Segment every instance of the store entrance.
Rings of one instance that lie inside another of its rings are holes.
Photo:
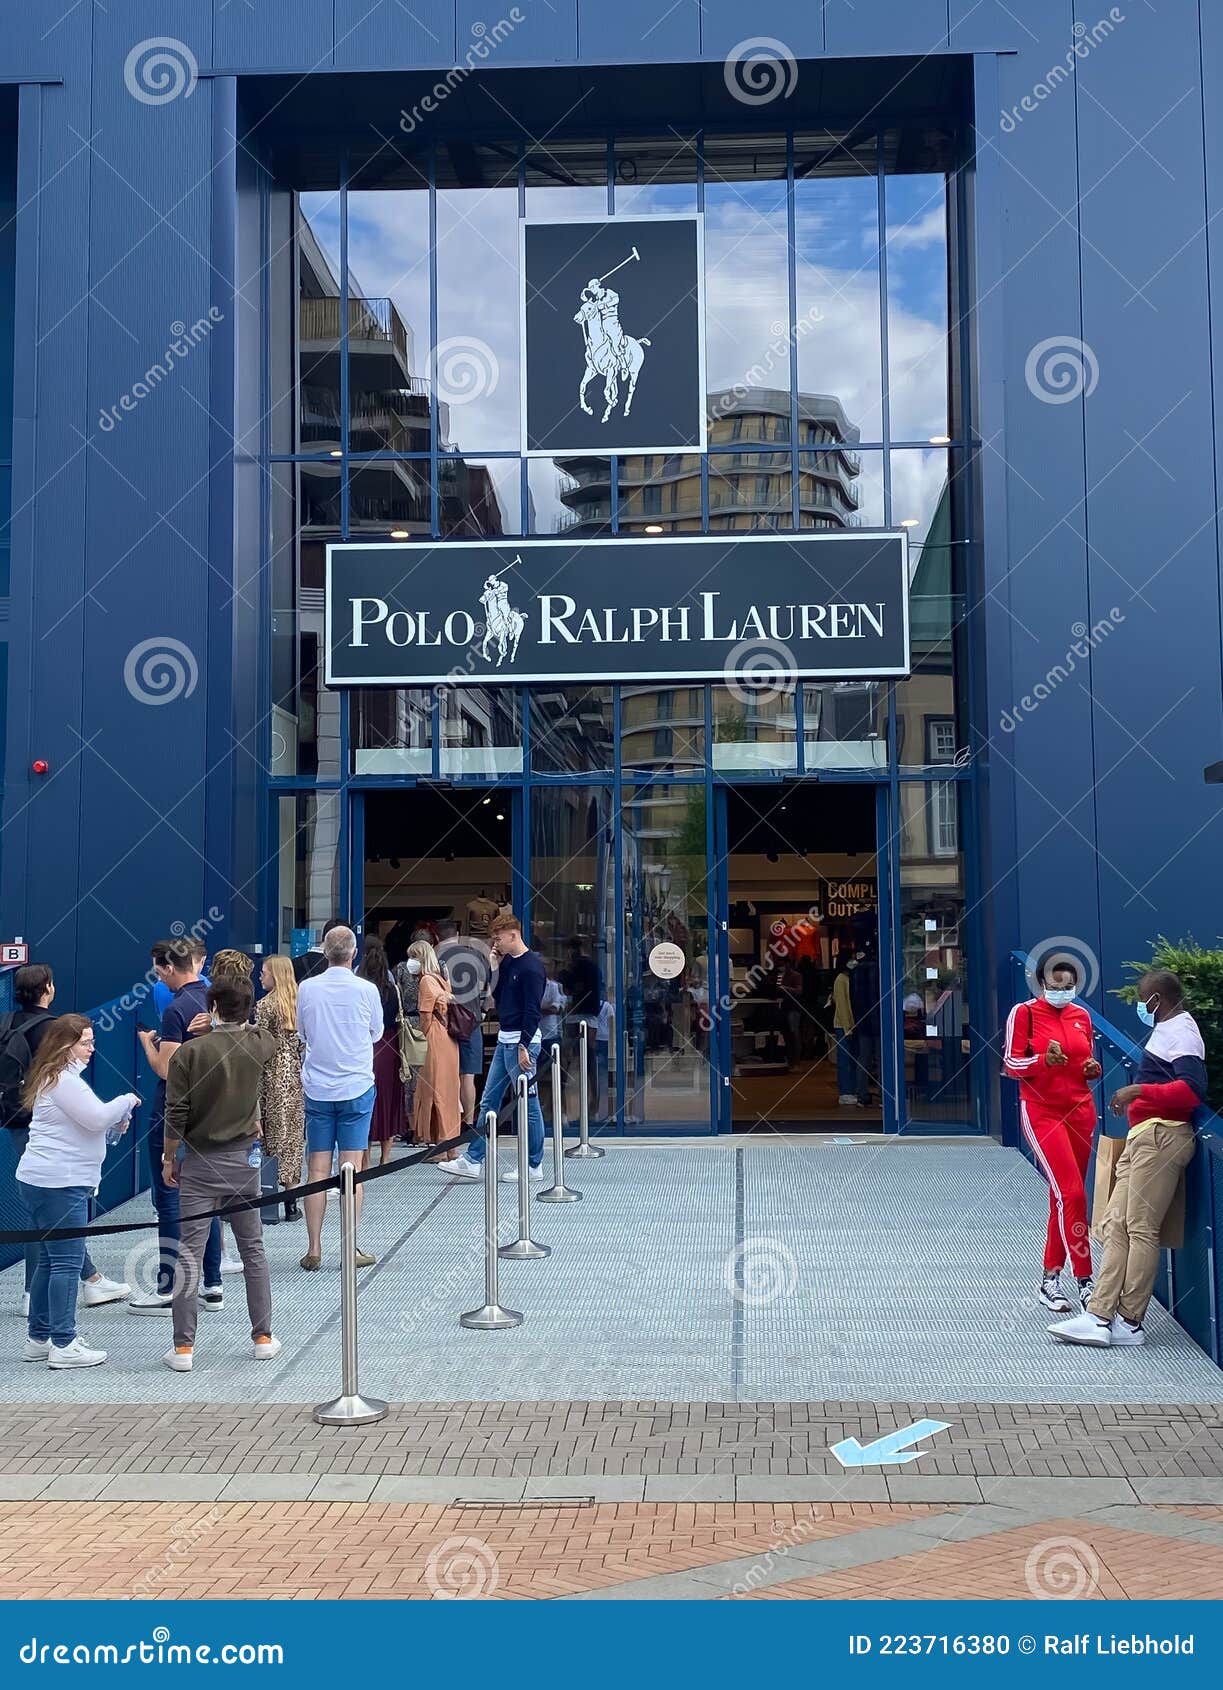
[[[882,1130],[879,874],[876,852],[876,794],[873,784],[791,782],[776,786],[730,787],[725,791],[725,967],[730,999],[720,1054],[730,1083],[730,1123],[736,1131],[862,1129]]]
[[[364,932],[382,937],[392,966],[403,960],[414,933],[421,928],[434,939],[439,922],[456,921],[461,935],[486,940],[490,921],[500,908],[512,902],[512,847],[516,794],[502,789],[418,786],[405,789],[366,791],[363,804]]]

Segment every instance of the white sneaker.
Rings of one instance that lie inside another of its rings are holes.
[[[513,1165],[501,1175],[502,1182],[517,1184],[519,1178],[517,1166]],[[529,1168],[529,1178],[531,1182],[542,1182],[545,1176],[542,1166]]]
[[[47,1365],[51,1370],[92,1367],[103,1363],[108,1359],[105,1351],[92,1349],[86,1346],[79,1334],[66,1346],[61,1347],[51,1343],[48,1350]]]
[[[22,1360],[29,1362],[47,1360],[50,1347],[50,1340],[38,1340],[26,1337]]]
[[[479,1180],[483,1178],[483,1163],[476,1163],[471,1161],[463,1154],[454,1160],[440,1165],[442,1169],[448,1176],[466,1180]]]
[[[220,1311],[223,1307],[223,1287],[219,1285],[201,1287],[199,1294],[199,1300],[202,1307],[214,1311]]]
[[[178,1348],[173,1346],[162,1358],[165,1366],[174,1371],[183,1372],[191,1371],[193,1366],[193,1349],[188,1347]]]
[[[1118,1314],[1114,1316],[1110,1328],[1110,1336],[1111,1344],[1117,1346],[1140,1346],[1145,1344],[1145,1330],[1140,1326],[1134,1326]]]
[[[223,1275],[240,1274],[244,1272],[244,1264],[240,1257],[225,1255],[222,1258],[220,1271]]]
[[[1063,1290],[1059,1273],[1046,1273],[1042,1279],[1037,1299],[1049,1310],[1056,1313],[1068,1313],[1072,1305]]]
[[[1101,1320],[1092,1314],[1084,1312],[1069,1319],[1050,1324],[1047,1329],[1056,1338],[1064,1342],[1095,1347],[1108,1347],[1113,1342],[1110,1323]]]
[[[264,1338],[254,1340],[252,1345],[254,1358],[261,1360],[271,1359],[280,1353],[283,1347],[281,1341],[271,1334]]]
[[[137,1293],[129,1296],[127,1303],[129,1313],[144,1315],[156,1315],[170,1312],[173,1300],[172,1295],[164,1295],[156,1293]]]
[[[94,1307],[127,1299],[131,1293],[131,1287],[125,1283],[113,1281],[103,1275],[97,1279],[83,1282],[81,1287],[80,1302],[86,1307]]]
[[[28,1321],[30,1306],[30,1294],[27,1292],[23,1294],[21,1305],[21,1317]]]

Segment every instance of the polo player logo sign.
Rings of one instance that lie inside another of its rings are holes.
[[[480,650],[481,658],[491,662],[490,646],[497,647],[496,667],[500,668],[507,658],[511,664],[516,660],[519,645],[525,626],[525,619],[521,612],[510,605],[508,584],[502,578],[508,569],[523,562],[519,555],[501,571],[489,574],[485,581],[480,597],[484,615],[484,627]]]
[[[703,218],[694,214],[594,220],[524,221],[520,226],[523,451],[530,456],[559,456],[593,450],[601,453],[705,451],[703,267]]]
[[[592,278],[582,292],[582,303],[574,319],[582,327],[585,349],[585,371],[579,387],[579,402],[586,415],[594,415],[586,397],[587,386],[596,375],[603,376],[605,406],[601,421],[605,425],[617,401],[620,381],[628,385],[623,414],[630,415],[633,397],[645,358],[644,348],[652,345],[648,336],[637,339],[626,335],[619,321],[620,295],[605,285],[614,270],[603,277]],[[622,264],[640,261],[639,251],[635,246]]]

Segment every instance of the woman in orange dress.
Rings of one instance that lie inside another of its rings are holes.
[[[427,1056],[416,1077],[412,1122],[413,1138],[417,1144],[433,1144],[457,1137],[460,1131],[459,1045],[448,1032],[447,1013],[452,997],[449,986],[433,945],[424,940],[411,944],[407,958],[419,960],[419,1023],[427,1039]],[[452,1161],[458,1152],[452,1150],[436,1160]]]

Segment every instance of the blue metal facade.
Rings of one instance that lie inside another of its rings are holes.
[[[382,72],[454,65],[489,12],[472,0],[301,0],[135,0],[121,8],[63,3],[63,19],[7,5],[0,77],[14,104],[13,324],[12,551],[0,927],[26,935],[62,976],[65,1001],[100,1003],[144,975],[149,936],[222,908],[216,943],[258,933],[266,782],[258,755],[264,636],[258,578],[264,510],[249,431],[259,403],[260,300],[247,288],[238,261],[260,202],[242,120],[244,78],[283,76],[286,101],[309,76],[312,113],[326,130],[328,78]],[[856,61],[901,54],[971,72],[971,174],[960,259],[971,306],[959,336],[974,396],[976,581],[971,748],[978,802],[971,893],[981,914],[976,970],[986,1037],[1010,991],[1009,951],[1068,935],[1100,959],[1100,994],[1159,931],[1212,941],[1219,931],[1220,791],[1203,784],[1203,767],[1223,756],[1218,491],[1220,431],[1210,310],[1223,273],[1223,15],[1192,0],[1113,8],[1113,27],[1091,39],[1108,7],[1035,0],[1018,9],[982,0],[763,0],[749,26],[787,44],[806,79],[852,88]],[[564,4],[520,4],[523,20],[499,48],[498,67],[648,66],[655,84],[691,62],[718,67],[749,25],[731,0]],[[172,638],[200,657],[194,683],[169,709],[147,708],[124,685],[124,659],[144,637]],[[193,93],[158,105],[131,98],[123,70],[132,47],[157,36],[187,44],[200,69]],[[216,305],[221,319],[163,389],[106,430],[98,422],[175,336]],[[1098,379],[1080,398],[1041,388],[1041,347],[1081,341]],[[1079,635],[1114,612],[1112,632],[1065,678],[1048,685]],[[999,723],[1040,682],[1048,694],[1009,731]]]

